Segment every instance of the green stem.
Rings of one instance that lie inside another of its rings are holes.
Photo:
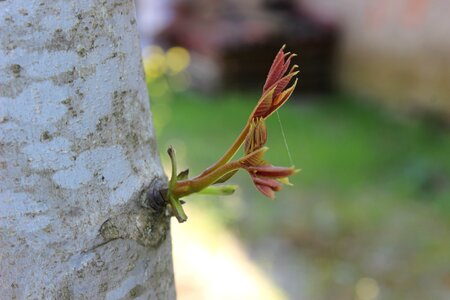
[[[169,182],[169,187],[167,193],[167,197],[166,199],[170,204],[172,208],[172,211],[175,216],[180,223],[181,223],[187,220],[187,217],[183,209],[178,197],[175,196],[172,191],[174,190],[177,185],[177,166],[175,150],[171,147],[168,150],[168,154],[171,160],[172,168],[172,173],[171,178]]]
[[[172,189],[171,194],[176,198],[180,198],[187,195],[198,192],[212,184],[226,174],[232,171],[239,169],[241,165],[239,161],[232,161],[216,168],[212,171],[208,173],[189,180],[178,181],[175,187]]]
[[[173,189],[175,186],[177,182],[177,163],[176,159],[175,150],[174,150],[171,145],[168,150],[168,154],[171,160],[171,165],[172,169],[171,172],[172,172],[170,181],[169,182],[169,190]]]
[[[230,161],[230,159],[234,156],[241,146],[248,134],[250,129],[250,121],[249,121],[241,132],[240,134],[231,146],[219,160],[209,167],[199,175],[193,179],[195,179],[200,178],[209,174],[213,172],[219,168],[223,165]]]
[[[180,223],[184,222],[187,220],[187,216],[184,211],[181,204],[177,198],[169,192],[168,193],[168,200],[172,208],[172,211],[174,215]]]

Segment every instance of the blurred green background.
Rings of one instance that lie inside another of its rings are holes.
[[[238,191],[230,197],[192,196],[185,199],[189,220],[183,224],[173,223],[174,260],[178,299],[347,299],[364,300],[387,299],[450,299],[450,148],[448,75],[450,40],[438,36],[449,24],[442,18],[430,19],[446,5],[423,0],[405,1],[363,1],[344,12],[326,1],[269,1],[265,10],[254,4],[262,1],[245,1],[225,13],[219,4],[197,0],[193,2],[179,1],[175,6],[165,5],[173,15],[157,33],[144,35],[153,39],[144,50],[144,61],[158,146],[164,167],[170,169],[166,150],[171,144],[176,150],[180,169],[189,168],[191,175],[196,175],[220,157],[240,132],[259,98],[266,73],[275,54],[285,41],[289,51],[299,52],[299,84],[293,96],[279,112],[282,128],[276,115],[268,120],[268,160],[275,165],[288,166],[293,164],[302,171],[291,178],[292,187],[287,186],[271,201],[257,192],[246,172],[240,172],[229,182],[240,185]],[[276,31],[271,24],[278,24]]]
[[[235,235],[247,250],[251,259],[261,266],[286,293],[290,299],[301,299],[294,295],[305,295],[305,299],[353,299],[355,286],[361,278],[373,279],[381,299],[445,299],[450,289],[450,184],[450,135],[420,120],[399,118],[371,104],[362,104],[347,95],[329,95],[339,99],[302,100],[297,95],[279,112],[294,164],[303,170],[290,180],[294,185],[279,192],[275,201],[270,201],[258,193],[244,171],[230,181],[241,186],[236,197],[189,197],[187,206],[199,206],[203,214],[212,214],[215,221],[221,223]],[[258,98],[256,93],[228,93],[212,98],[187,92],[161,98],[152,97],[152,111],[162,160],[168,165],[166,150],[172,144],[177,151],[181,167],[190,168],[191,174],[197,174],[219,157],[240,131]],[[289,166],[290,162],[277,118],[269,119],[268,159],[275,164]],[[300,285],[300,278],[305,278],[305,282]],[[359,299],[376,299],[368,296]]]

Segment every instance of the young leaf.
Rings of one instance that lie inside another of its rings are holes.
[[[199,192],[199,194],[208,195],[230,195],[234,193],[238,187],[237,185],[224,185],[222,186],[209,186]]]

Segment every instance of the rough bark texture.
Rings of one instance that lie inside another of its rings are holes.
[[[147,95],[140,59],[139,43],[136,28],[134,6],[132,0],[81,0],[77,1],[1,0],[0,5],[0,283],[1,299],[175,299],[168,217],[154,214],[138,205],[140,194],[156,179],[164,178],[155,145]]]

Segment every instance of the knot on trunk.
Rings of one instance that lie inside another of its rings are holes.
[[[99,231],[105,242],[117,239],[130,239],[136,241],[137,243],[146,247],[157,247],[164,241],[170,229],[170,219],[165,214],[157,213],[151,213],[142,210],[140,211],[133,211],[120,214],[110,218],[102,224]]]

